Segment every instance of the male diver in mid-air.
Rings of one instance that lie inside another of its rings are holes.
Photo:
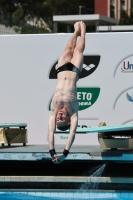
[[[60,163],[66,158],[72,145],[75,138],[76,129],[78,124],[78,104],[76,88],[76,84],[79,78],[82,69],[83,63],[83,53],[85,46],[85,41],[86,27],[84,22],[83,21],[79,21],[74,24],[74,32],[68,42],[63,52],[60,56],[58,60],[58,63],[56,67],[57,77],[57,82],[55,91],[52,100],[51,105],[51,109],[48,126],[48,133],[49,151],[51,155],[52,159],[52,160],[55,164]],[[60,130],[64,131],[68,129],[69,129],[69,136],[64,150],[62,154],[56,154],[55,148],[54,145],[54,132],[56,128],[56,127]],[[80,37],[77,43],[77,40],[78,36]]]

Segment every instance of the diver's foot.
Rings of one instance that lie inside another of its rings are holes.
[[[79,36],[81,32],[80,22],[76,22],[74,25],[75,33],[76,31]]]
[[[84,34],[86,33],[86,26],[84,22],[82,21],[80,21],[81,33]]]

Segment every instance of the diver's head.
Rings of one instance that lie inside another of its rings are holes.
[[[65,108],[60,109],[57,113],[56,120],[56,125],[58,129],[64,131],[70,128],[70,117],[68,113]]]

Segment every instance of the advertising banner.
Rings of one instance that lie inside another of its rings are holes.
[[[50,112],[50,105],[52,97],[54,93],[57,80],[55,70],[55,66],[71,35],[70,33],[68,34],[55,34],[33,35],[12,35],[0,36],[0,92],[1,96],[0,101],[0,123],[27,123],[28,135],[28,144],[47,144],[48,121]],[[78,127],[87,127],[98,126],[100,121],[105,121],[109,126],[133,123],[133,38],[133,33],[87,33],[86,38],[83,69],[79,80],[77,83],[77,97],[79,104],[79,116]],[[97,145],[98,143],[97,133],[91,134],[77,134],[74,143],[76,145]],[[69,134],[61,134],[59,135],[55,135],[55,144],[65,144]]]

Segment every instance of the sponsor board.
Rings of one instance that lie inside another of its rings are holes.
[[[1,77],[0,81],[1,93],[0,109],[2,114],[0,116],[0,123],[10,123],[27,123],[28,135],[29,144],[47,144],[47,131],[49,115],[48,105],[49,106],[51,97],[54,92],[56,81],[56,76],[55,65],[65,45],[70,37],[70,34],[62,34],[53,34],[33,35],[1,36],[0,37],[1,71]],[[109,125],[115,125],[127,123],[133,123],[132,109],[133,105],[132,98],[133,100],[133,58],[132,43],[133,33],[112,33],[97,34],[86,33],[86,45],[84,53],[84,59],[83,68],[80,79],[77,83],[77,96],[79,104],[79,125],[92,126],[97,126],[100,120],[104,120]],[[94,140],[93,135],[83,135],[81,136],[77,134],[75,138],[75,144],[92,145],[98,143],[96,136]],[[64,136],[64,138],[56,140],[56,144],[62,144],[60,140],[66,142],[67,136]]]

